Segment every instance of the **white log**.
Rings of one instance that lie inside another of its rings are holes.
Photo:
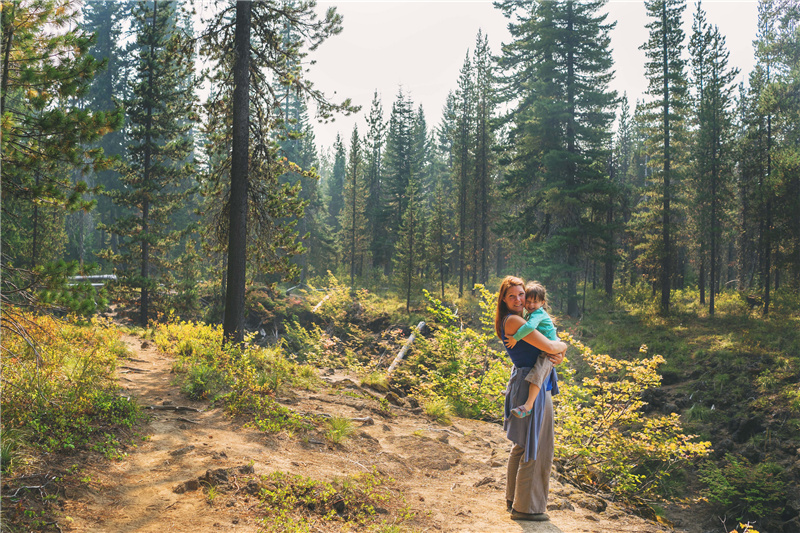
[[[329,293],[317,304],[316,304],[312,310],[312,312],[317,312],[317,311],[321,306],[331,295],[331,293]]]
[[[387,375],[391,374],[396,367],[401,363],[414,340],[416,332],[421,330],[425,325],[425,321],[421,321],[416,328],[411,334],[402,348],[390,366],[387,370]]]

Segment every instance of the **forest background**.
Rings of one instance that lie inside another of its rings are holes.
[[[503,0],[494,5],[508,17],[511,41],[492,51],[482,31],[466,46],[463,67],[435,124],[401,87],[388,109],[376,92],[363,121],[329,147],[317,146],[312,121],[359,111],[348,98],[334,102],[307,79],[308,55],[346,25],[333,7],[322,13],[310,2],[220,4],[198,14],[190,2],[84,2],[17,0],[3,3],[2,136],[2,268],[3,328],[25,335],[14,315],[16,306],[91,314],[104,307],[109,296],[142,327],[171,313],[183,318],[225,324],[225,339],[241,342],[246,328],[260,328],[259,297],[329,283],[329,272],[350,287],[402,300],[405,314],[421,312],[432,298],[453,304],[477,297],[475,285],[493,286],[506,273],[538,279],[548,287],[554,312],[578,325],[594,302],[619,300],[647,307],[648,320],[675,333],[682,317],[747,316],[747,320],[796,319],[800,269],[800,47],[798,5],[789,1],[760,1],[754,65],[746,83],[737,84],[724,37],[699,5],[693,7],[691,34],[682,31],[686,1],[647,1],[646,98],[635,105],[609,88],[614,69],[604,2],[534,2]],[[115,274],[119,281],[100,293],[74,275]],[[793,361],[787,363],[787,403],[791,404]]]

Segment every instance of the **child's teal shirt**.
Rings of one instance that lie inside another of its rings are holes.
[[[529,316],[526,323],[521,326],[513,336],[515,340],[520,341],[531,332],[537,330],[545,336],[549,340],[553,341],[558,340],[555,326],[549,314],[541,307],[532,312]]]

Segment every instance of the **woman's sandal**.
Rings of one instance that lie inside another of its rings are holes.
[[[521,405],[521,406],[511,409],[511,414],[518,418],[524,418],[532,413],[531,412],[531,411],[526,408],[525,405]]]

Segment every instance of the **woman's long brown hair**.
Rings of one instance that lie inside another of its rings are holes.
[[[524,282],[521,278],[513,276],[506,276],[501,283],[498,293],[498,298],[494,321],[495,331],[498,337],[502,339],[501,330],[503,319],[510,313],[505,303],[504,298],[509,288],[516,286],[520,286],[524,287]]]

